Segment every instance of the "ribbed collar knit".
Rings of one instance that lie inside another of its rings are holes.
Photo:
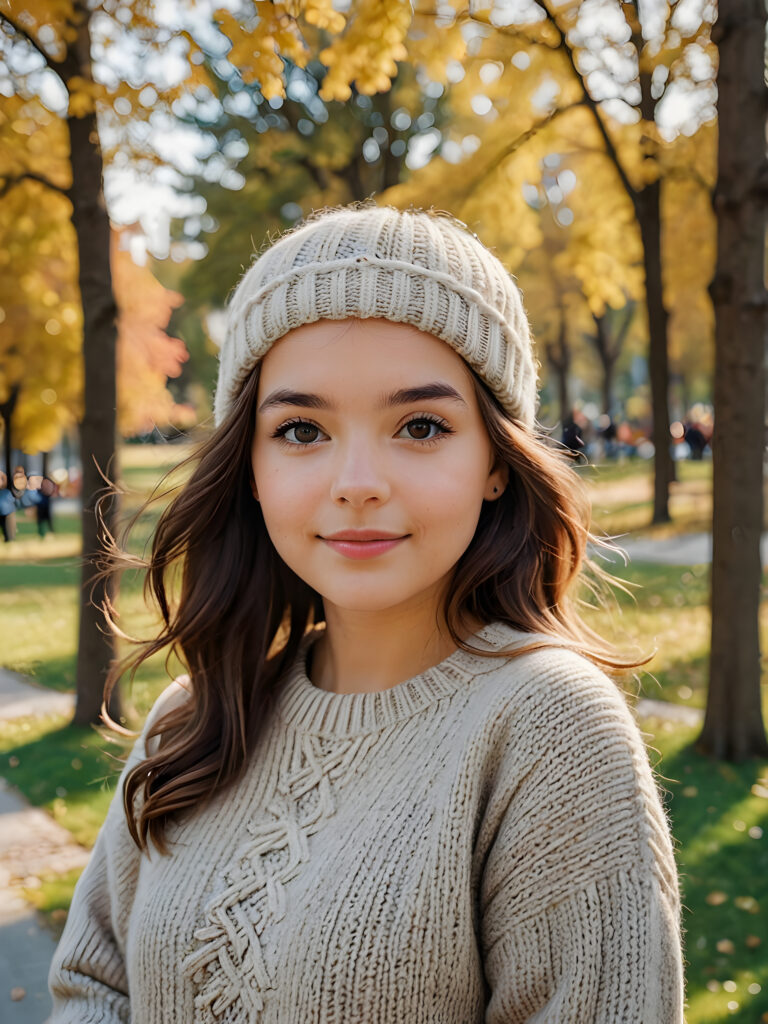
[[[433,703],[472,683],[475,678],[498,668],[498,659],[469,653],[459,648],[438,664],[407,680],[382,691],[338,694],[321,689],[313,684],[307,674],[307,662],[311,645],[324,633],[324,626],[319,626],[304,637],[294,662],[282,680],[277,700],[277,710],[284,722],[298,730],[319,735],[343,737],[377,732],[411,717]],[[544,634],[522,632],[503,623],[497,622],[484,627],[466,640],[468,644],[482,650],[500,650],[544,639]],[[558,638],[546,637],[548,643],[559,645]]]

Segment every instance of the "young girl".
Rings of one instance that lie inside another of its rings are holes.
[[[589,531],[589,506],[573,470],[536,429],[537,367],[519,292],[499,260],[450,216],[366,204],[320,211],[268,247],[243,276],[231,301],[215,401],[216,429],[198,454],[195,472],[158,521],[147,577],[166,625],[131,663],[171,646],[189,670],[159,698],[124,769],[115,799],[81,880],[50,972],[55,1024],[130,1021],[140,1024],[471,1024],[681,1024],[683,1001],[678,887],[670,835],[640,734],[618,688],[605,671],[644,663],[619,660],[579,619],[569,592],[581,573]]]

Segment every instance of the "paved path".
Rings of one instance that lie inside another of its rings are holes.
[[[712,542],[710,533],[692,533],[664,539],[657,539],[630,536],[616,539],[616,544],[625,550],[631,561],[640,562],[654,562],[670,565],[692,565],[710,563],[712,556]],[[591,553],[596,554],[599,559],[621,565],[624,561],[619,555],[615,558],[600,548],[591,548]],[[768,566],[768,532],[761,537],[761,560],[763,566]]]
[[[5,1024],[41,1024],[50,1015],[51,1003],[47,988],[47,973],[56,944],[53,935],[42,926],[36,913],[21,895],[21,886],[36,888],[44,874],[60,874],[84,866],[88,859],[89,851],[75,843],[69,833],[42,810],[30,807],[5,781],[0,779],[0,816],[2,823],[0,834],[0,1020]]]
[[[675,704],[670,702],[648,699],[639,699],[636,706],[637,716],[641,719],[655,718],[694,727],[703,724],[704,713],[702,709]]]
[[[46,687],[36,685],[29,679],[7,669],[0,668],[0,720],[8,720],[33,715],[44,715],[53,714],[72,715],[74,708],[74,694],[54,691]]]
[[[22,796],[0,777],[0,1021],[4,1024],[42,1024],[50,1014],[51,1003],[47,988],[47,971],[57,942],[20,891],[23,886],[32,888],[38,886],[40,876],[48,873],[59,874],[84,865],[88,858],[88,850],[73,842],[71,834],[43,811],[29,806]],[[71,714],[74,706],[74,695],[55,692],[33,684],[19,674],[0,668],[0,719],[7,720],[30,715]]]

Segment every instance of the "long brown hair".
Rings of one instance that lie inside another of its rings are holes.
[[[144,660],[163,650],[178,657],[191,676],[190,699],[161,716],[147,735],[160,737],[159,747],[129,772],[124,787],[124,804],[130,831],[139,848],[147,850],[149,841],[165,853],[164,829],[174,816],[199,806],[240,776],[271,713],[281,675],[294,658],[308,626],[323,619],[322,598],[285,565],[273,546],[251,489],[251,452],[259,375],[258,366],[247,380],[228,417],[178,469],[193,468],[185,484],[166,506],[157,523],[148,560],[126,553],[127,535],[154,499],[152,495],[129,521],[119,544],[102,525],[108,543],[100,574],[108,577],[128,569],[144,569],[144,599],[158,608],[163,624],[156,638],[136,642],[140,649],[112,665],[105,688],[105,706],[118,679],[129,669],[131,681]],[[474,538],[456,566],[443,614],[455,645],[469,651],[460,626],[469,619],[486,624],[499,620],[525,632],[548,634],[609,671],[623,672],[646,663],[652,657],[624,658],[584,622],[578,609],[578,584],[586,582],[594,594],[610,584],[625,588],[587,556],[587,542],[617,550],[609,541],[590,533],[590,499],[580,478],[545,433],[534,433],[509,417],[483,382],[472,374],[479,407],[496,456],[509,467],[509,483],[499,500],[484,503]],[[515,657],[546,644],[541,638],[502,657]],[[110,607],[103,608],[107,623],[120,636]]]

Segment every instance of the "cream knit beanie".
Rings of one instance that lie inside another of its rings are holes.
[[[537,371],[540,363],[535,359],[529,327],[519,291],[504,265],[463,225],[449,215],[421,210],[401,211],[393,207],[362,204],[317,210],[305,221],[285,233],[259,255],[241,279],[229,302],[227,331],[221,350],[213,417],[217,426],[225,420],[244,382],[270,347],[293,328],[322,319],[381,318],[410,324],[447,342],[489,387],[512,417],[531,429],[537,408]]]

